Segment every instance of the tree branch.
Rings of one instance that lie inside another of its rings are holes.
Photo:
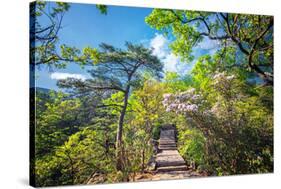
[[[264,36],[270,29],[273,25],[273,19],[271,19],[269,24],[267,28],[262,32],[260,34],[256,39],[253,45],[252,46],[250,53],[249,52],[248,63],[249,67],[254,70],[269,82],[269,84],[273,84],[273,76],[267,74],[259,68],[259,65],[253,64],[253,63],[252,59],[254,54],[256,50],[256,46],[257,46],[259,40],[264,37]]]

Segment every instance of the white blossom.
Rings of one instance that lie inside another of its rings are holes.
[[[196,89],[194,88],[190,88],[189,90],[176,94],[164,94],[163,96],[164,98],[162,102],[164,107],[165,107],[167,112],[173,111],[177,113],[192,112],[197,112],[199,108],[198,103],[200,100],[201,95],[200,94],[196,94]]]
[[[168,93],[164,94],[163,93],[163,98],[166,99],[170,98],[171,96],[171,94],[166,94]]]
[[[231,76],[227,76],[226,79],[230,80],[234,79],[235,76],[233,75],[229,75]]]
[[[214,81],[215,82],[213,82],[215,86],[219,87],[224,86],[227,84],[230,84],[230,80],[231,82],[234,78],[235,80],[235,75],[231,74],[233,75],[228,75],[224,72],[217,72],[213,77]]]

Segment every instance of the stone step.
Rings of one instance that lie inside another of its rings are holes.
[[[175,130],[175,126],[170,124],[168,125],[166,125],[162,126],[161,130]]]
[[[163,139],[159,140],[159,143],[162,142],[168,142],[166,143],[173,142],[177,142],[174,140],[169,140],[171,139],[167,140],[166,139],[164,140]]]
[[[166,147],[160,146],[162,147],[158,147],[158,149],[163,150],[177,150],[177,147]]]
[[[162,142],[167,142],[167,143],[171,142],[175,142],[175,139],[161,139],[160,138],[159,143]]]
[[[160,143],[159,146],[162,145],[176,145],[175,141],[174,143]]]
[[[177,146],[175,145],[161,145],[157,148],[161,149],[172,148],[177,148]]]
[[[164,144],[162,143],[168,144],[172,143],[173,144],[177,142],[174,140],[164,140],[166,141],[161,140],[160,139],[159,144]]]
[[[174,142],[159,142],[159,146],[161,144],[176,144],[176,142],[172,141]]]
[[[170,166],[162,167],[158,167],[156,171],[159,172],[164,172],[179,171],[186,171],[187,170],[187,166],[185,165],[181,165],[183,166]]]
[[[169,136],[163,135],[165,136],[161,135],[163,136],[160,135],[160,139],[158,140],[171,140],[175,139],[175,136],[173,135],[167,135]]]
[[[177,146],[175,142],[174,144],[170,143],[172,144],[159,144],[159,146],[175,146],[176,147]]]
[[[161,149],[164,148],[162,149],[167,148],[177,148],[177,146],[175,145],[161,145],[157,148]]]
[[[185,171],[188,169],[186,164],[184,160],[177,150],[177,147],[175,135],[175,128],[173,127],[169,127],[171,128],[162,129],[160,134],[160,138],[158,141],[158,149],[160,149],[156,156],[156,167],[157,172],[162,172],[181,171]]]
[[[176,145],[175,141],[174,143],[159,143],[159,147],[161,145]]]
[[[156,166],[159,168],[159,167],[163,167],[178,166],[186,166],[186,165],[185,161],[181,160],[177,161],[161,161],[157,162]]]

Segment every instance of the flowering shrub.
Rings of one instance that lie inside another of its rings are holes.
[[[180,93],[174,94],[164,94],[163,97],[163,105],[166,109],[167,113],[172,111],[178,113],[201,113],[205,115],[212,113],[217,113],[218,111],[218,107],[220,103],[219,100],[213,107],[209,109],[204,108],[203,112],[199,112],[200,107],[203,107],[203,105],[205,101],[201,93],[197,91],[196,90],[195,88],[191,88],[188,90]],[[228,75],[224,72],[218,72],[212,77],[213,81],[213,88],[223,95],[231,91],[231,87],[235,77],[234,75]]]
[[[176,94],[164,94],[163,97],[164,99],[162,103],[166,109],[167,112],[175,111],[176,113],[193,112],[198,112],[199,108],[198,102],[201,98],[201,95],[194,92],[197,91],[193,88],[190,89],[184,92]]]
[[[174,94],[164,94],[162,103],[167,112],[172,112],[183,115],[188,123],[197,129],[205,137],[205,161],[196,159],[198,152],[189,149],[196,149],[197,143],[187,143],[188,139],[198,135],[187,133],[183,127],[181,131],[188,134],[181,139],[182,146],[179,147],[183,150],[184,156],[191,158],[200,162],[205,162],[210,171],[218,175],[222,175],[257,172],[262,170],[262,172],[272,171],[272,135],[272,114],[259,102],[257,97],[251,96],[243,91],[244,84],[239,81],[234,75],[230,75],[225,72],[217,72],[210,78],[212,79],[209,85],[209,90],[202,90],[191,88],[183,92]]]
[[[227,96],[229,97],[232,90],[238,86],[235,86],[235,79],[236,79],[234,75],[228,75],[224,72],[216,72],[216,74],[212,77],[213,81],[213,85],[214,89],[218,91],[221,95]]]

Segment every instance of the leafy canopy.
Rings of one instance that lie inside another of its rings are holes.
[[[246,70],[249,70],[264,80],[265,84],[273,85],[273,16],[249,15],[245,15],[225,13],[214,13],[194,11],[171,10],[161,9],[154,9],[152,13],[144,20],[152,27],[162,31],[168,35],[172,35],[174,40],[170,46],[174,53],[179,56],[185,61],[189,62],[193,59],[192,55],[193,47],[195,47],[201,42],[207,38],[210,40],[214,40],[219,43],[217,50],[221,57],[221,64],[231,65],[231,67],[239,67]],[[224,58],[232,54],[235,56],[238,61],[231,61]]]

